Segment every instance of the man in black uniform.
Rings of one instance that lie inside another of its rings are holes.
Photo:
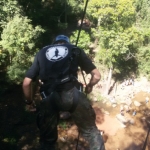
[[[37,117],[37,124],[40,131],[40,139],[41,149],[46,150],[55,150],[55,144],[57,140],[57,127],[59,116],[59,111],[69,111],[80,132],[83,136],[89,143],[90,147],[90,150],[104,150],[104,143],[99,131],[96,126],[95,121],[96,118],[94,110],[91,106],[89,101],[83,92],[78,89],[80,89],[80,85],[77,80],[77,72],[79,66],[83,70],[88,74],[91,73],[91,78],[84,91],[88,94],[88,93],[92,92],[93,87],[100,79],[100,74],[94,65],[84,52],[84,51],[73,45],[69,43],[69,38],[64,35],[58,35],[53,44],[45,47],[40,50],[35,57],[33,64],[27,72],[23,82],[23,91],[26,99],[25,101],[31,108],[33,104],[31,96],[31,83],[38,77],[43,83],[40,89],[42,100],[40,106],[40,110]]]

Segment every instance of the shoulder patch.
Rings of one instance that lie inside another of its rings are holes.
[[[53,46],[55,47],[51,47],[47,49],[46,53],[46,57],[49,61],[56,62],[54,61],[59,61],[66,57],[68,53],[68,48],[64,46]]]

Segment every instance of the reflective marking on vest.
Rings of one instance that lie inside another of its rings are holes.
[[[68,48],[64,46],[56,46],[54,47],[49,47],[51,48],[47,49],[46,54],[46,58],[50,61],[54,62],[59,61],[66,57],[68,53]]]

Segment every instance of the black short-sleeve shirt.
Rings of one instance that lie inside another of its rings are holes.
[[[55,78],[59,73],[65,69],[68,62],[67,60],[70,60],[70,56],[72,56],[72,49],[76,47],[75,46],[71,44],[64,44],[60,45],[50,45],[43,48],[36,54],[34,61],[32,65],[26,73],[26,75],[25,76],[29,78],[34,79],[37,77],[38,77],[42,80],[46,80],[50,78]],[[78,56],[71,62],[70,73],[76,76],[77,76],[78,67],[82,67],[80,68],[85,71],[87,74],[91,72],[92,70],[96,68],[95,66],[82,49],[77,48],[80,52],[79,56]]]

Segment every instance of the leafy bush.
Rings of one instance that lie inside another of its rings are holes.
[[[140,74],[142,74],[146,76],[150,79],[150,74],[149,76],[150,72],[150,66],[149,68],[150,64],[150,60],[149,62],[150,56],[150,45],[147,47],[142,47],[139,49],[139,53],[137,53],[138,63],[139,61],[138,66],[138,67]]]
[[[4,52],[0,54],[1,59],[1,63],[6,61],[6,57],[8,61],[9,60],[7,67],[7,71],[9,79],[18,83],[22,81],[22,75],[25,71],[24,70],[28,68],[31,64],[33,56],[34,56],[38,49],[36,46],[37,42],[38,44],[38,39],[41,33],[45,31],[39,26],[37,26],[34,28],[31,24],[31,20],[27,19],[27,17],[25,17],[17,15],[9,22],[7,24],[4,28],[2,33],[1,36],[2,40],[0,42],[0,46],[2,47],[3,51],[1,52]],[[7,54],[7,56],[2,56],[5,54]]]
[[[83,30],[81,30],[79,39],[78,44],[78,46],[84,50],[85,52],[85,53],[89,54],[89,50],[91,49],[89,49],[90,41],[90,37],[88,33],[87,33]],[[72,33],[74,34],[70,37],[71,43],[76,44],[77,39],[78,35],[78,30]]]

